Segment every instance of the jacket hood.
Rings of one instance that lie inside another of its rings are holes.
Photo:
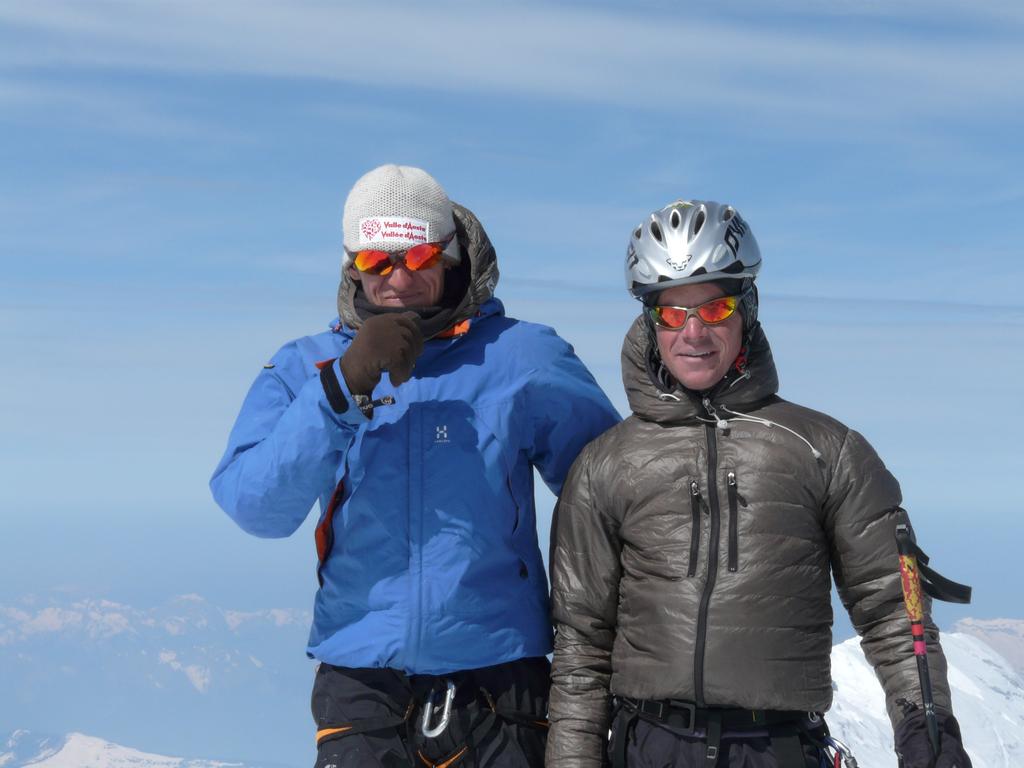
[[[623,382],[631,410],[641,419],[656,422],[674,422],[691,421],[707,415],[701,403],[702,395],[678,385],[672,393],[662,393],[651,380],[646,362],[651,342],[647,328],[646,318],[641,314],[633,323],[624,340],[621,357]],[[757,324],[751,331],[743,374],[733,366],[723,379],[710,392],[712,403],[739,410],[764,400],[777,392],[779,383],[769,344],[761,326]]]
[[[492,297],[499,278],[495,249],[478,219],[469,209],[453,202],[452,207],[458,241],[461,247],[462,257],[469,261],[469,274],[467,290],[455,308],[452,323],[457,323],[475,316],[480,307]],[[339,315],[341,322],[353,328],[359,328],[362,323],[362,319],[354,306],[357,284],[348,274],[348,270],[343,268],[337,298]]]

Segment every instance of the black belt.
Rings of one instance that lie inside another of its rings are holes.
[[[662,700],[645,700],[626,697],[615,697],[615,707],[631,713],[621,726],[622,731],[615,734],[614,768],[626,768],[626,748],[630,729],[637,718],[679,729],[686,735],[692,735],[695,731],[704,730],[707,747],[705,758],[705,768],[713,768],[717,763],[723,730],[732,731],[749,731],[767,729],[780,768],[802,768],[804,761],[800,737],[812,729],[827,733],[824,722],[819,715],[800,711],[736,709],[728,708],[701,708],[690,702],[672,699]]]
[[[640,700],[623,697],[617,699],[625,709],[637,713],[640,717],[689,732],[707,728],[711,722],[717,720],[723,729],[733,731],[758,730],[781,724],[786,724],[800,721],[807,717],[807,713],[796,711],[732,709],[726,708],[698,708],[695,704],[679,700]]]

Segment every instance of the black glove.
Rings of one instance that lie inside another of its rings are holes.
[[[954,715],[937,710],[937,718],[940,741],[940,753],[935,760],[928,734],[924,711],[920,709],[916,709],[897,724],[895,732],[895,744],[902,768],[971,768],[971,762],[963,747],[959,726]]]
[[[370,395],[380,380],[383,371],[388,371],[393,385],[398,386],[409,379],[416,360],[423,348],[423,338],[418,326],[416,314],[411,312],[396,314],[384,314],[372,316],[363,323],[350,346],[341,359],[339,365],[349,389],[353,395]]]

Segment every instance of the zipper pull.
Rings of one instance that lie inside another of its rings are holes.
[[[730,471],[727,475],[727,481],[729,486],[736,487],[736,477],[734,472]]]
[[[710,514],[710,508],[701,497],[698,483],[695,481],[691,481],[690,490],[691,488],[691,500],[695,514],[698,509],[706,515]]]
[[[702,403],[708,413],[715,421],[716,428],[725,431],[729,428],[728,420],[721,418],[712,404],[709,397],[704,397]]]

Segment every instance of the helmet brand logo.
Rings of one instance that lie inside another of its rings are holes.
[[[691,260],[692,254],[688,254],[681,258],[670,256],[665,259],[669,266],[678,271],[681,271],[685,269]]]
[[[734,258],[738,258],[738,251],[740,243],[740,239],[747,233],[748,227],[737,213],[731,219],[724,237],[725,244],[728,246],[732,253]]]
[[[633,268],[638,264],[639,260],[639,256],[636,251],[631,242],[627,251],[627,268]]]

